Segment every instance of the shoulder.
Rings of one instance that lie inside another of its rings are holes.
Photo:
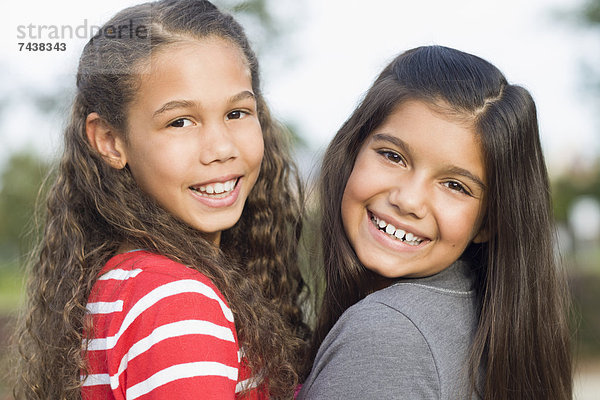
[[[322,398],[396,398],[401,394],[407,398],[424,399],[453,398],[450,394],[459,381],[476,323],[476,308],[474,291],[468,290],[468,286],[449,286],[437,278],[405,281],[373,293],[346,310],[331,330],[320,347],[311,373],[301,393],[301,399]]]
[[[418,323],[411,315],[410,310],[391,300],[387,294],[376,293],[362,300],[345,311],[332,329],[330,337],[338,340],[345,337],[350,336],[354,339],[364,340],[369,345],[375,343],[382,348],[395,346],[394,353],[401,351],[414,351],[429,353],[427,341]],[[403,348],[406,344],[407,349],[398,348],[393,341],[402,337]]]
[[[453,398],[449,395],[458,384],[476,324],[475,297],[472,291],[433,285],[427,280],[415,280],[408,282],[403,282],[375,292],[346,310],[329,333],[319,349],[314,365],[303,392],[306,398],[337,397],[337,391],[345,391],[347,398],[361,398],[356,393],[367,398],[397,398],[401,392],[408,398],[423,399]]]
[[[409,315],[413,315],[422,312],[428,313],[440,308],[446,309],[469,308],[473,306],[475,299],[475,294],[474,290],[458,290],[435,286],[426,283],[421,280],[415,280],[413,281],[403,281],[369,295],[358,304],[363,303],[363,308],[368,304],[379,304],[387,306],[399,312]]]
[[[101,272],[95,285],[98,292],[107,291],[114,293],[118,291],[121,296],[135,301],[147,294],[152,293],[156,296],[172,296],[176,294],[200,294],[219,303],[227,304],[224,297],[210,279],[200,272],[163,256],[140,250],[117,255],[109,260]]]
[[[169,280],[186,279],[193,279],[205,282],[211,286],[214,286],[210,280],[200,272],[168,258],[168,257],[142,250],[138,250],[116,255],[110,259],[100,273],[98,280],[104,280],[113,279],[132,278],[143,272],[143,279]]]
[[[92,289],[87,306],[89,313],[96,316],[109,317],[112,323],[143,322],[163,320],[193,319],[200,318],[233,327],[233,314],[222,294],[206,276],[195,270],[162,256],[143,251],[135,251],[113,257],[107,264]]]
[[[395,398],[403,392],[407,398],[436,399],[439,393],[439,379],[435,362],[427,339],[409,317],[383,303],[368,300],[359,302],[344,313],[329,333],[319,349],[311,374],[303,386],[300,398]]]

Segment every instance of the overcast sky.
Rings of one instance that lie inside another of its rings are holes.
[[[419,45],[438,44],[457,48],[484,57],[499,67],[511,82],[521,84],[531,91],[537,103],[543,142],[551,170],[559,171],[581,161],[596,157],[600,149],[600,119],[597,115],[600,105],[593,93],[585,88],[584,62],[600,66],[600,35],[556,16],[562,12],[578,8],[581,0],[437,0],[403,1],[381,0],[272,0],[274,13],[290,28],[276,52],[271,51],[262,58],[264,90],[271,107],[279,118],[293,123],[312,149],[321,150],[348,116],[380,70],[399,52]],[[31,90],[51,92],[57,88],[73,87],[77,59],[92,26],[100,25],[122,8],[139,2],[117,0],[91,1],[39,1],[4,2],[0,16],[0,89],[11,96],[0,117],[0,162],[11,152],[29,143],[51,155],[60,145],[59,135],[66,114],[50,118],[37,114],[23,100]],[[29,24],[78,28],[85,38],[64,38],[68,50],[61,52],[34,52],[18,51],[18,42],[36,41],[27,30],[25,40],[17,37]]]

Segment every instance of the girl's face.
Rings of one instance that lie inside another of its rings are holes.
[[[486,182],[482,152],[473,131],[434,112],[424,102],[408,101],[400,105],[366,140],[359,152],[344,192],[342,202],[342,217],[346,234],[362,265],[386,278],[428,276],[441,271],[455,262],[472,241],[484,241],[485,236],[480,230]]]
[[[122,145],[124,155],[134,177],[142,189],[152,196],[167,210],[184,222],[205,234],[209,240],[218,245],[221,231],[231,227],[239,220],[246,200],[258,176],[263,155],[263,140],[249,69],[240,50],[229,42],[216,38],[171,45],[152,55],[146,73],[141,75],[141,85],[129,109],[127,139]]]

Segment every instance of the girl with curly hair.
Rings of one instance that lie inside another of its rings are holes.
[[[239,23],[207,1],[198,0],[166,0],[127,8],[115,15],[86,45],[81,56],[77,76],[77,89],[70,121],[64,133],[64,153],[48,196],[44,234],[30,271],[28,312],[18,334],[22,356],[15,395],[30,399],[54,399],[251,398],[291,398],[294,392],[308,333],[299,304],[305,289],[296,258],[301,222],[300,183],[289,154],[285,133],[273,120],[261,94],[257,60]]]

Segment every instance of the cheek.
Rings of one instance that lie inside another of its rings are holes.
[[[342,200],[342,208],[345,202],[350,203],[354,201],[360,201],[367,197],[372,183],[374,179],[377,179],[377,175],[376,171],[371,171],[369,163],[365,161],[363,156],[362,158],[360,153],[354,165],[346,184]]]
[[[342,196],[341,205],[341,210],[342,222],[347,235],[352,238],[352,232],[357,228],[364,209],[364,204],[365,196],[363,184],[362,185],[363,178],[360,173],[360,169],[354,168],[347,182]]]
[[[239,139],[237,144],[238,148],[249,166],[255,167],[260,165],[264,156],[264,142],[262,130],[257,120],[256,123],[249,126],[245,132],[239,132]]]
[[[341,204],[341,212],[342,222],[347,231],[347,229],[348,223],[351,218],[352,202],[348,194],[348,188],[347,186],[343,194]]]
[[[186,146],[171,142],[167,143],[153,143],[149,141],[146,143],[137,145],[133,151],[131,152],[132,156],[129,161],[133,174],[137,170],[140,175],[147,175],[168,176],[175,175],[183,169],[190,165],[195,155],[190,149],[190,145]]]
[[[346,236],[353,248],[356,244],[354,241],[356,235],[353,233],[358,231],[357,210],[358,205],[348,195],[348,186],[343,195],[341,203],[341,220],[343,229]]]
[[[264,155],[264,144],[262,134],[261,132],[259,135],[255,135],[253,139],[242,145],[241,149],[244,152],[245,158],[250,168],[259,171]]]
[[[346,183],[342,197],[341,206],[341,212],[344,221],[347,215],[352,208],[353,203],[357,202],[357,183],[359,180],[355,173],[355,170],[353,170],[350,175]]]
[[[444,214],[444,229],[447,239],[455,246],[459,245],[464,246],[472,241],[472,240],[479,230],[479,217],[478,207],[464,207],[459,206],[455,207],[446,207]]]
[[[255,141],[256,145],[256,147],[254,151],[256,163],[260,165],[264,157],[264,143],[262,133],[260,133]]]
[[[152,136],[147,140],[140,140],[130,143],[128,157],[128,165],[135,180],[142,190],[154,196],[161,196],[164,192],[165,187],[180,187],[197,162],[196,153],[189,150],[195,147],[188,143],[182,143],[173,140],[167,141],[157,141]]]

